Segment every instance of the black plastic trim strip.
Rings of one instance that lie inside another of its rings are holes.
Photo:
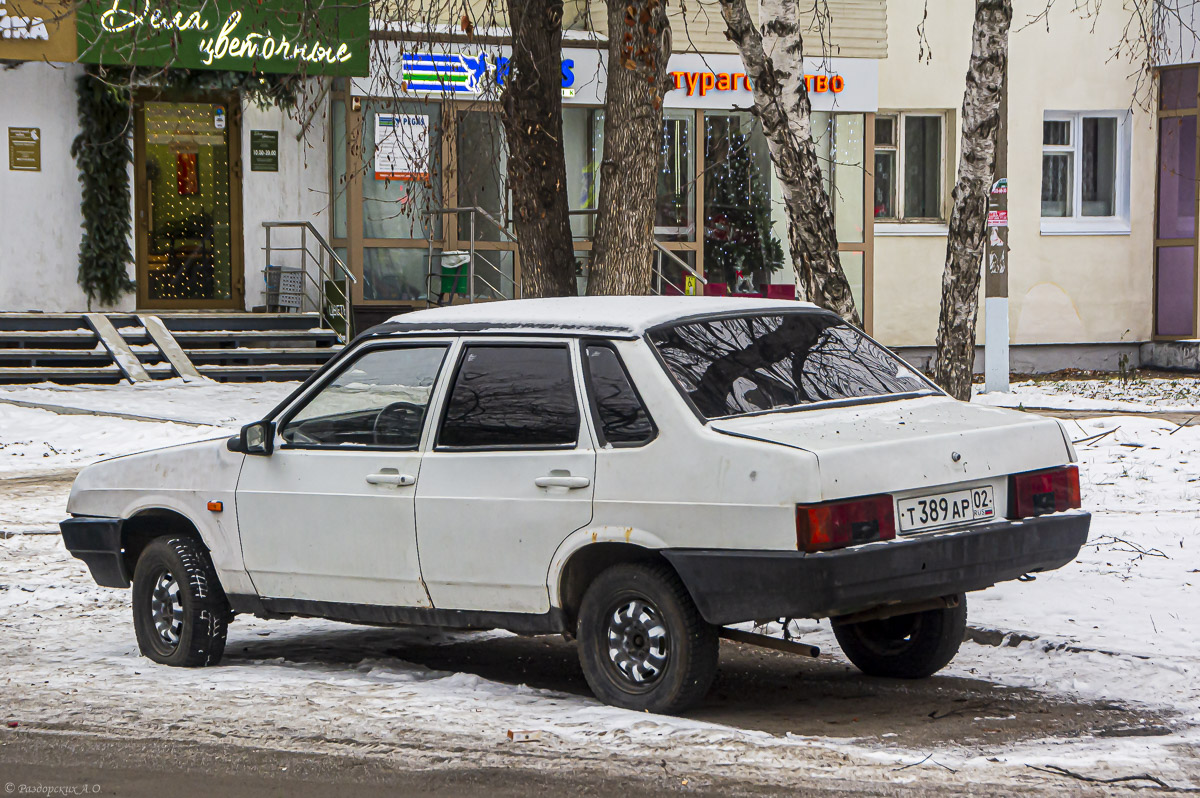
[[[387,606],[322,601],[306,599],[257,597],[242,595],[229,595],[229,601],[235,611],[252,613],[266,617],[280,617],[295,616],[321,618],[349,623],[388,626],[428,626],[468,630],[502,629],[520,634],[554,634],[566,632],[568,627],[565,613],[559,608],[553,607],[545,614]]]

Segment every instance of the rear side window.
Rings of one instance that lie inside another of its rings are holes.
[[[569,351],[565,346],[492,346],[477,345],[466,347],[447,404],[437,444],[444,447],[513,448],[573,446],[577,441],[580,419]]]
[[[654,329],[649,335],[673,379],[705,418],[724,417],[838,400],[932,393],[938,392],[903,361],[833,314],[812,312],[718,318]]]
[[[605,345],[586,345],[584,349],[588,387],[597,423],[605,443],[616,445],[635,445],[648,442],[655,437],[656,430],[645,407],[633,386],[616,352]]]

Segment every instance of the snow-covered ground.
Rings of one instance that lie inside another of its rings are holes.
[[[1013,383],[1011,393],[982,393],[983,385],[976,385],[975,402],[1005,407],[1043,408],[1100,411],[1155,412],[1200,412],[1200,378],[1182,376],[1177,378],[1153,378],[1069,380],[1065,379],[1026,381]]]
[[[109,385],[60,385],[51,383],[0,386],[0,403],[7,399],[37,404],[138,415],[188,422],[235,427],[258,419],[297,387],[296,382],[220,383],[205,379],[198,383],[186,383],[176,378],[137,384],[124,383]]]
[[[1075,563],[1030,582],[1010,582],[970,597],[971,626],[1035,638],[1013,646],[966,643],[946,673],[1075,699],[1116,701],[1168,716],[1162,736],[1045,738],[982,749],[948,744],[936,752],[937,767],[895,770],[931,752],[907,749],[900,740],[781,736],[711,723],[625,712],[576,695],[495,682],[470,673],[435,670],[376,652],[349,665],[305,656],[314,640],[363,632],[320,621],[268,622],[241,618],[232,626],[226,664],[217,669],[185,670],[159,667],[138,656],[129,617],[127,592],[98,588],[53,535],[16,535],[0,541],[0,704],[12,716],[120,733],[177,735],[209,740],[219,737],[301,750],[352,743],[360,751],[404,749],[415,734],[436,734],[483,757],[511,728],[540,730],[539,756],[636,757],[749,773],[804,768],[806,773],[851,778],[858,772],[899,782],[953,778],[939,766],[953,767],[959,780],[1020,782],[1027,764],[1054,764],[1095,775],[1154,774],[1175,785],[1200,786],[1200,609],[1200,430],[1150,418],[1116,415],[1066,422],[1080,456],[1084,505],[1094,513],[1091,541]],[[55,475],[100,457],[220,434],[263,413],[294,385],[178,385],[161,388],[40,386],[0,391],[0,491],[17,476]],[[1041,384],[1008,397],[982,397],[992,405],[1034,396],[1025,406],[1074,407],[1076,401],[1131,402],[1143,409],[1200,406],[1200,387],[1160,383],[1159,392],[1077,387],[1055,394]],[[69,481],[62,478],[55,488],[0,508],[0,530],[44,527],[61,517]],[[211,428],[60,414],[3,404],[5,395],[25,401],[212,423]],[[841,660],[827,624],[802,624],[803,636]],[[453,642],[463,636],[389,630],[395,641]],[[265,637],[275,642],[275,656],[259,660],[244,653]]]

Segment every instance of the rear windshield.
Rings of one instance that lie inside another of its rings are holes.
[[[931,385],[897,357],[831,313],[803,312],[710,319],[664,327],[651,331],[649,338],[661,355],[672,378],[705,417],[710,419],[800,406],[829,401],[936,392]]]

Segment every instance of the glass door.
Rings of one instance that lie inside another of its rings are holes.
[[[1196,262],[1197,250],[1197,97],[1197,66],[1165,69],[1160,76],[1160,98],[1158,114],[1158,170],[1156,198],[1154,333],[1155,338],[1191,338],[1196,332],[1197,300]]]
[[[135,155],[138,307],[151,308],[241,308],[243,304],[242,241],[239,187],[234,171],[237,158],[236,104],[225,101],[203,102],[146,101],[137,108]]]

